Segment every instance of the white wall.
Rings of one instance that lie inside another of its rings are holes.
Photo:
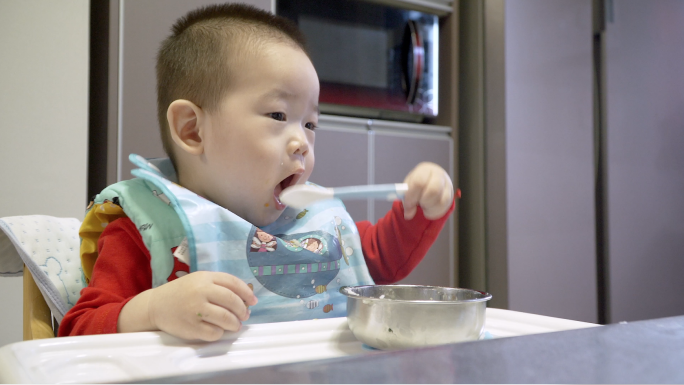
[[[0,217],[34,214],[82,218],[86,200],[88,90],[89,0],[1,0],[0,8]],[[0,278],[0,346],[22,340],[22,278]]]

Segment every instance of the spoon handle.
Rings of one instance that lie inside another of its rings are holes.
[[[337,187],[331,189],[335,197],[341,199],[368,199],[366,198],[381,199],[391,201],[402,198],[408,189],[407,183],[398,183],[396,184],[364,185],[360,186]]]

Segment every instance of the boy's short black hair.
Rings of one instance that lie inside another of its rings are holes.
[[[167,119],[167,108],[174,100],[183,99],[189,100],[205,110],[214,110],[229,88],[231,80],[231,68],[239,55],[257,51],[264,42],[282,42],[292,44],[306,52],[304,37],[295,24],[289,20],[249,5],[237,3],[206,6],[192,11],[176,21],[172,28],[172,34],[164,40],[158,53],[156,66],[157,82],[158,117],[164,149],[175,165],[172,142]]]

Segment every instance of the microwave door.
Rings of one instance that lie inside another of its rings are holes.
[[[420,122],[426,116],[436,116],[435,90],[437,54],[438,20],[436,16],[415,11],[361,1],[335,0],[278,0],[276,12],[296,22],[307,40],[307,49],[321,82],[320,107],[323,113],[375,118],[406,120]]]
[[[406,24],[402,46],[402,87],[406,93],[406,103],[410,105],[415,103],[418,88],[421,84],[423,69],[425,65],[424,49],[421,35],[415,21],[409,20]]]

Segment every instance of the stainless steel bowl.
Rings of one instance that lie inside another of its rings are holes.
[[[347,296],[347,316],[349,328],[357,339],[368,345],[379,349],[390,350],[453,343],[479,339],[484,331],[486,302],[492,298],[490,294],[474,290],[433,286],[395,285],[368,285],[370,286],[341,287],[340,292]]]

